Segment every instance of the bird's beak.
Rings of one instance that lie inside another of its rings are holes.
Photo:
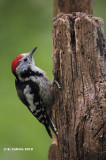
[[[29,54],[32,58],[33,54],[37,48],[36,46],[30,53],[29,51]]]

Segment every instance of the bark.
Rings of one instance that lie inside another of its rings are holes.
[[[84,13],[93,15],[93,8],[94,0],[54,0],[54,4],[52,5],[54,5],[53,9],[54,7],[53,15],[54,13],[54,17],[58,14],[62,12],[65,13],[80,12],[84,12]]]
[[[106,55],[105,50],[104,27],[102,19],[89,16],[83,13],[75,13],[71,14],[61,14],[54,18],[53,23],[53,70],[55,74],[55,78],[63,88],[59,89],[54,85],[55,101],[55,116],[56,124],[58,131],[58,141],[53,135],[53,143],[50,148],[49,155],[49,160],[105,160],[105,146],[106,145],[105,138],[105,122],[106,118],[105,113],[106,109],[105,108],[106,103],[105,98],[106,98],[105,87],[105,80],[104,76],[106,75],[105,65],[105,61]]]

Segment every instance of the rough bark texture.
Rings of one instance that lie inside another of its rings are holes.
[[[51,146],[49,153],[49,160],[55,160],[105,160],[105,155],[106,147],[105,149],[106,142],[105,127],[106,115],[105,117],[106,105],[105,100],[106,96],[105,89],[105,81],[104,76],[106,75],[105,71],[105,56],[106,58],[105,50],[104,27],[102,19],[89,16],[83,13],[74,13],[72,14],[62,14],[57,17],[53,20],[53,68],[55,75],[56,80],[60,83],[62,89],[58,89],[56,86],[54,87],[55,97],[55,107],[56,123],[58,131],[58,144],[57,142]]]
[[[53,11],[54,13],[54,17],[58,14],[62,12],[65,13],[80,12],[84,12],[84,13],[93,15],[93,6],[94,0],[54,0],[54,11]]]

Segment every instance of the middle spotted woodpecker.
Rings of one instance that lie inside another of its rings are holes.
[[[57,131],[57,130],[51,119],[50,114],[50,110],[53,104],[54,99],[53,90],[53,86],[51,82],[48,79],[44,71],[37,67],[36,67],[32,56],[35,51],[37,47],[30,52],[25,54],[25,53],[18,56],[13,60],[11,67],[12,72],[16,78],[15,81],[16,88],[18,96],[23,103],[27,106],[30,111],[45,127],[50,137],[52,137],[50,129],[51,126],[51,128],[56,135],[58,134]]]

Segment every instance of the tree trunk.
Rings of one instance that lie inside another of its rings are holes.
[[[61,14],[54,18],[53,23],[53,70],[55,74],[55,78],[63,88],[59,89],[54,85],[55,102],[54,106],[55,110],[55,120],[58,131],[58,140],[53,134],[52,144],[49,151],[49,160],[106,160],[106,132],[105,127],[106,115],[105,117],[106,108],[105,77],[106,73],[105,66],[105,60],[106,56],[105,47],[104,31],[104,27],[102,19],[86,15],[87,14],[78,12],[70,14]]]
[[[80,12],[84,12],[84,13],[93,15],[93,8],[94,0],[56,0],[52,1],[54,2],[53,6],[54,5],[53,9],[54,9],[53,13],[54,17],[58,14],[62,12],[65,13]]]

